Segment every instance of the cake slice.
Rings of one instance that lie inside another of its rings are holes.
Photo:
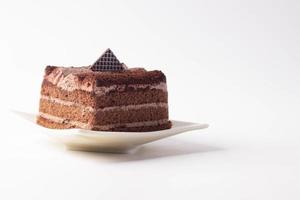
[[[42,85],[39,112],[37,123],[43,126],[56,129],[73,128],[78,128],[105,131],[131,131],[135,132],[146,131],[153,131],[167,129],[171,127],[168,114],[168,96],[165,76],[160,70],[148,71],[142,68],[135,68],[129,69],[115,57],[109,48],[93,65],[85,67],[66,67],[46,66],[44,78]]]

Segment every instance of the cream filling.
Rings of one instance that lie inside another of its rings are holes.
[[[96,128],[103,130],[109,130],[113,128],[120,127],[129,127],[127,128],[134,127],[153,126],[161,125],[167,123],[168,123],[168,119],[155,120],[151,121],[136,122],[126,123],[119,123],[104,125],[94,125],[87,123],[83,123],[78,121],[72,120],[67,119],[51,115],[46,113],[40,112],[39,115],[41,117],[54,122],[57,123],[65,124],[69,124],[75,126],[79,128],[87,129]]]
[[[100,96],[104,95],[112,91],[116,91],[121,92],[126,90],[126,88],[133,88],[134,90],[139,89],[144,89],[149,88],[150,90],[153,89],[162,90],[163,92],[167,92],[167,87],[165,82],[159,82],[161,83],[153,84],[137,84],[121,85],[117,85],[105,86],[95,87],[95,93]]]
[[[96,109],[90,106],[86,106],[82,104],[70,101],[68,101],[57,98],[44,95],[41,95],[41,99],[42,99],[55,103],[67,106],[74,106],[78,107],[84,111],[93,112],[104,111],[121,110],[125,110],[125,111],[133,109],[140,109],[144,108],[157,107],[168,108],[168,104],[163,102],[153,103],[149,103],[134,105],[115,106],[108,107]]]

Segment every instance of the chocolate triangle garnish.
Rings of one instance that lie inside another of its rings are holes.
[[[91,70],[96,71],[120,71],[125,70],[122,63],[119,62],[119,61],[112,51],[108,48],[100,57],[91,67]]]

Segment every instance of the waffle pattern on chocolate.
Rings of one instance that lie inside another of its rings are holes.
[[[96,71],[120,71],[124,70],[124,69],[123,65],[122,65],[114,54],[110,49],[107,49],[100,57],[91,67],[91,70]]]

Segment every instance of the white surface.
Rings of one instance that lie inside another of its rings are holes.
[[[190,131],[203,129],[208,127],[208,124],[191,123],[193,122],[176,121],[172,120],[172,127],[169,129],[157,131],[145,132],[119,132],[99,131],[95,131],[80,129],[60,129],[62,130],[43,128],[45,127],[40,126],[40,132],[46,134],[51,138],[57,142],[66,146],[67,149],[72,150],[95,152],[120,153],[133,153],[138,150],[137,148],[148,143],[152,142],[172,136],[182,133]],[[35,114],[18,111],[13,111],[16,115],[25,120],[29,122],[34,126],[37,126],[36,121],[36,116]]]
[[[13,1],[0,2],[1,105],[0,184],[0,199],[152,199],[182,199],[277,200],[281,199],[298,200],[300,196],[300,133],[300,89],[300,36],[299,1],[294,0],[212,1],[132,1],[47,1]],[[45,65],[84,65],[93,63],[107,47],[111,48],[120,60],[131,66],[144,66],[150,69],[161,69],[167,74],[170,103],[170,118],[179,120],[210,123],[210,127],[199,134],[193,133],[182,134],[147,145],[134,154],[118,155],[67,151],[48,142],[48,138],[39,133],[39,129],[10,113],[9,109],[37,112],[40,85]]]

